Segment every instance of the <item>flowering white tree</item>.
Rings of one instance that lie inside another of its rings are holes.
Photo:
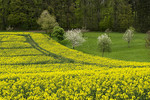
[[[130,43],[133,38],[135,29],[133,27],[129,27],[131,28],[127,29],[123,36],[123,39],[128,42],[128,47],[130,47]]]
[[[104,52],[110,52],[111,50],[111,46],[112,42],[109,36],[105,33],[106,34],[102,34],[102,35],[98,37],[98,47],[101,52],[102,52],[102,56],[104,56]]]
[[[72,44],[73,49],[77,46],[81,45],[84,41],[85,43],[85,38],[84,40],[83,35],[80,29],[75,29],[73,30],[68,30],[64,35],[65,39],[70,41]]]

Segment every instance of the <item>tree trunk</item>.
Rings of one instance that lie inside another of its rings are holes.
[[[128,48],[130,48],[130,41],[128,41]]]
[[[102,52],[102,57],[104,57],[104,50],[105,52],[104,48]]]

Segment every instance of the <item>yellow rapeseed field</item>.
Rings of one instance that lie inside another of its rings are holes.
[[[81,52],[67,48],[68,47],[63,46],[50,38],[46,35],[40,33],[18,32],[1,32],[0,35],[0,95],[0,99],[9,100],[101,100],[129,100],[127,99],[136,100],[150,100],[150,63],[146,62],[135,62],[116,60],[85,54]]]

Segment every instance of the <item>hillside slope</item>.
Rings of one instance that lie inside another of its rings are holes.
[[[25,100],[41,100],[45,99],[47,100],[68,99],[83,100],[87,99],[91,100],[106,99],[104,100],[111,99],[150,99],[150,63],[130,62],[116,60],[89,55],[75,50],[70,49],[61,45],[47,36],[40,33],[28,33],[18,32],[14,33],[12,32],[8,33],[0,33],[0,67],[0,98],[8,100],[16,100],[20,99]]]

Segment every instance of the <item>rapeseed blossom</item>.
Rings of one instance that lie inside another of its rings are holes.
[[[13,100],[21,99],[24,100],[29,99],[37,100],[41,100],[46,99],[46,100],[69,99],[81,100],[92,99],[90,100],[97,99],[95,100],[104,99],[135,99],[150,100],[150,63],[145,62],[134,62],[117,60],[95,56],[90,55],[74,50],[73,50],[61,45],[55,41],[44,35],[40,33],[31,33],[15,32],[13,33],[0,33],[1,34],[8,34],[7,37],[4,38],[0,41],[8,41],[8,42],[4,49],[1,49],[0,57],[0,99]],[[32,43],[34,42],[37,44],[31,44],[27,41],[27,38],[21,35],[30,35],[32,39]],[[12,47],[9,44],[18,38]],[[23,50],[22,47],[30,47]],[[12,49],[15,47],[15,43],[18,48]],[[24,43],[26,45],[19,45]],[[12,38],[9,34],[12,34]],[[33,46],[35,48],[29,48]],[[1,47],[5,45],[0,45]]]

